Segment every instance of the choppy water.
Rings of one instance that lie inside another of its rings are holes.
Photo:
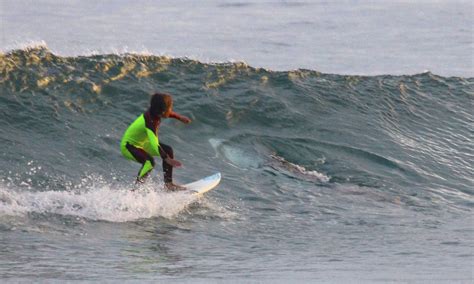
[[[445,76],[474,77],[473,1],[465,0],[412,1],[400,0],[319,1],[309,0],[241,0],[235,1],[205,0],[197,1],[151,0],[79,1],[24,0],[0,1],[0,51],[7,51],[37,42],[45,43],[56,54],[68,56],[133,52],[180,57],[184,56],[206,62],[244,61],[252,66],[284,71],[303,68],[327,73],[340,74],[372,75],[387,74],[397,75],[416,74],[428,71]]]
[[[10,51],[0,56],[0,142],[2,146],[0,165],[0,276],[7,280],[137,280],[216,281],[220,280],[285,282],[412,281],[470,282],[472,278],[473,243],[473,112],[474,78],[444,77],[429,73],[406,76],[354,76],[330,75],[308,70],[278,72],[252,67],[242,63],[206,64],[191,60],[139,55],[108,55],[61,57],[42,47]],[[172,145],[185,167],[175,172],[176,180],[185,183],[220,170],[224,177],[218,189],[198,201],[182,194],[167,194],[154,190],[162,184],[157,176],[140,192],[129,191],[138,167],[120,156],[119,141],[127,125],[147,107],[150,94],[157,90],[173,93],[176,111],[191,117],[194,123],[188,125],[166,120],[160,132],[160,141]]]

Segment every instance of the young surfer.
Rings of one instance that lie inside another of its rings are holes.
[[[154,156],[158,156],[162,158],[162,162],[165,186],[167,189],[172,191],[186,189],[183,187],[173,183],[172,175],[173,167],[182,167],[182,163],[174,159],[173,149],[169,146],[159,142],[158,135],[159,126],[163,118],[175,118],[186,124],[190,123],[191,119],[173,112],[173,101],[170,95],[161,93],[157,93],[152,96],[149,109],[138,117],[127,129],[124,134],[121,141],[121,152],[126,158],[143,164],[137,176],[137,182],[143,182],[155,165]]]

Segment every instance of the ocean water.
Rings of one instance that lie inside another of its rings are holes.
[[[3,281],[47,282],[52,281],[114,281],[316,283],[352,282],[471,283],[473,279],[474,136],[472,42],[472,4],[465,2],[295,2],[291,1],[193,2],[90,2],[72,1],[67,5],[52,1],[2,1],[0,5],[1,30],[0,79],[0,276]],[[172,145],[184,168],[175,170],[175,180],[183,184],[219,171],[224,175],[219,187],[201,198],[162,191],[161,167],[140,191],[130,191],[139,166],[120,156],[119,141],[128,124],[147,108],[151,94],[157,90],[172,93],[176,111],[193,119],[190,125],[167,119],[160,129],[160,141]],[[386,32],[375,20],[397,29],[397,34],[386,35],[394,41],[405,37],[407,42],[389,46],[383,39]],[[333,34],[333,42],[305,36],[322,31]],[[356,28],[375,36],[342,37]],[[283,37],[289,45],[269,44],[263,52],[264,42]],[[324,23],[331,18],[335,30],[330,32]],[[367,47],[380,39],[384,44],[373,49]],[[386,19],[397,15],[399,26]],[[264,36],[259,36],[260,29],[268,29]]]

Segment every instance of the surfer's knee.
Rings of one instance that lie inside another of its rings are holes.
[[[143,163],[142,168],[141,168],[137,179],[140,180],[146,177],[150,171],[154,168],[155,165],[154,160],[152,157],[150,157]]]

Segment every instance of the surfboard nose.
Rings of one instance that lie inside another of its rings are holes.
[[[214,188],[220,183],[221,178],[221,174],[220,172],[213,175],[209,176],[197,181],[184,185],[188,190],[193,192],[193,194],[202,194]]]

